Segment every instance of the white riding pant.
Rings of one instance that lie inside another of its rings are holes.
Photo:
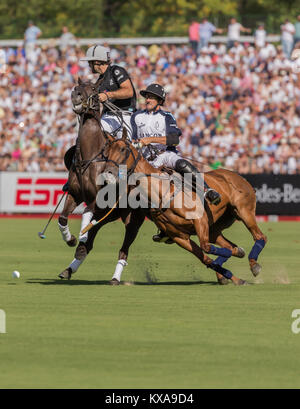
[[[122,113],[124,123],[122,123],[120,118],[116,115],[111,114],[109,113],[105,113],[101,118],[101,123],[105,131],[111,134],[117,131],[116,134],[116,138],[118,139],[122,137],[123,128],[126,127],[128,135],[128,137],[131,141],[132,130],[130,121],[131,115],[130,113]]]
[[[174,169],[177,160],[182,159],[178,154],[172,151],[165,151],[157,156],[154,160],[149,162],[153,167],[157,168],[163,166],[165,166]]]

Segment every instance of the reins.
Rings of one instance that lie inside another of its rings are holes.
[[[117,167],[126,163],[130,155],[132,155],[134,161],[133,165],[127,172],[127,178],[134,172],[137,165],[142,156],[141,152],[138,149],[138,153],[136,157],[131,147],[129,142],[125,140],[123,140],[126,146],[126,155],[122,163],[119,163],[111,159],[105,158],[102,160],[108,163],[110,162]],[[121,139],[117,139],[112,141],[110,140],[107,142],[109,147],[110,148],[112,144],[121,141]]]

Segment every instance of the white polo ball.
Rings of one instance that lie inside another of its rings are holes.
[[[20,278],[20,272],[15,270],[14,272],[13,270],[12,277],[15,278]]]

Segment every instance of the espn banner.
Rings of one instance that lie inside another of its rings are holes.
[[[68,174],[63,172],[43,173],[0,172],[0,213],[51,213],[55,208],[63,193],[61,189],[67,179]],[[300,215],[300,175],[292,175],[251,174],[242,176],[256,189],[257,205],[257,215]],[[74,213],[80,213],[83,209],[83,204],[76,209]],[[62,211],[64,199],[58,209],[58,212]]]
[[[0,172],[0,213],[52,213],[62,196],[63,195],[62,188],[64,184],[67,180],[68,174],[63,172],[43,173],[32,173],[28,172],[24,173],[18,172]],[[63,200],[57,211],[60,212],[63,208],[64,200]],[[76,211],[79,212],[79,207]]]
[[[300,215],[300,175],[284,175],[262,174],[251,174],[247,175],[241,175],[255,188],[257,201],[256,214],[259,215],[284,215],[295,216]]]

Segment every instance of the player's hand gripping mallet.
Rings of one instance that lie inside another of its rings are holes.
[[[62,196],[58,203],[46,225],[42,231],[43,232],[38,232],[38,236],[42,239],[44,239],[46,238],[45,233],[46,230],[58,208],[64,197],[67,192],[68,191],[65,191]]]

